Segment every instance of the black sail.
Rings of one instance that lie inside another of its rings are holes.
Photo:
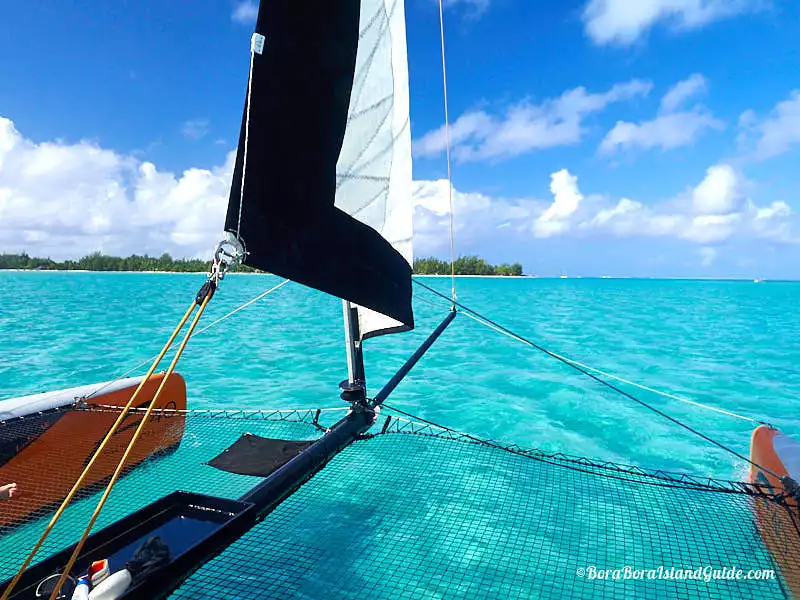
[[[320,0],[306,3],[295,0],[262,0],[255,32],[266,38],[262,54],[254,53],[249,106],[245,106],[225,228],[239,238],[246,250],[244,264],[276,274],[377,311],[409,326],[413,326],[410,264],[378,232],[334,206],[337,183],[336,168],[346,129],[359,41],[360,0]],[[244,169],[246,139],[246,174]]]

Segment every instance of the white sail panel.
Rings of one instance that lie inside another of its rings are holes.
[[[404,0],[361,0],[359,42],[346,131],[337,166],[336,206],[377,231],[411,264],[413,259],[412,248],[412,208],[411,188],[412,178],[408,72]],[[363,338],[400,328],[401,324],[393,319],[359,306],[359,323]]]

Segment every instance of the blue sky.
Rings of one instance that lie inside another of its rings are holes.
[[[478,253],[493,261],[520,260],[530,273],[584,275],[800,277],[798,153],[800,143],[800,53],[800,6],[788,0],[593,0],[542,3],[525,0],[449,0],[445,10],[458,253]],[[228,0],[202,2],[52,2],[4,4],[0,28],[0,118],[5,118],[6,160],[0,126],[0,248],[61,257],[91,250],[195,254],[211,244],[222,222],[209,219],[226,193],[226,162],[238,135],[247,71],[251,15],[247,4]],[[446,169],[440,134],[443,118],[438,12],[435,0],[406,0],[417,229],[421,232],[417,253],[447,255],[447,232],[442,212]],[[151,206],[150,213],[126,214],[131,201]],[[118,224],[133,221],[152,231],[146,236]],[[131,182],[133,177],[152,183],[146,189]]]

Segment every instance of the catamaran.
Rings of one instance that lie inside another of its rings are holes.
[[[250,68],[239,142],[224,231],[207,278],[145,376],[0,402],[0,482],[19,481],[23,493],[0,503],[0,599],[307,598],[406,598],[783,597],[800,594],[800,551],[798,547],[798,444],[764,424],[754,430],[751,457],[744,457],[624,390],[617,378],[551,352],[421,281],[412,281],[411,147],[404,0],[346,0],[314,3],[262,0],[250,50]],[[731,453],[752,467],[749,482],[725,481],[549,453],[476,437],[412,416],[385,402],[458,315],[464,315],[548,355]],[[337,392],[348,403],[342,408],[307,410],[198,411],[186,406],[186,386],[175,369],[227,272],[242,263],[342,298],[348,371]],[[372,394],[365,381],[363,345],[369,338],[413,329],[413,284],[442,302],[442,321],[394,375]],[[167,370],[155,372],[180,337]]]

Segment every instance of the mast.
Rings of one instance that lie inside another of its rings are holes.
[[[366,401],[366,392],[365,373],[362,348],[362,342],[359,324],[358,309],[346,300],[342,301],[345,338],[345,348],[347,357],[348,373],[348,379],[341,382],[339,386],[342,390],[341,398],[347,402],[360,404]]]

